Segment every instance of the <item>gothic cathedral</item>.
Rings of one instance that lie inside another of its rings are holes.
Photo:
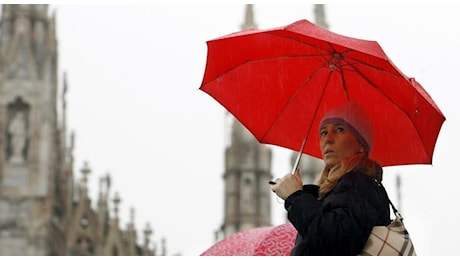
[[[91,202],[87,190],[87,176],[91,172],[87,164],[82,167],[83,181],[78,185],[74,184],[73,163],[73,136],[67,141],[65,93],[68,86],[64,76],[61,105],[58,108],[58,73],[57,62],[58,50],[55,17],[48,17],[48,5],[21,5],[2,5],[0,25],[0,210],[0,255],[21,255],[25,256],[54,255],[153,255],[154,251],[148,247],[149,236],[152,232],[148,226],[144,232],[145,236],[144,245],[137,245],[136,240],[136,231],[132,222],[128,224],[127,230],[120,230],[117,216],[120,199],[116,194],[113,199],[114,213],[108,211],[109,200],[110,176],[101,178],[101,190],[96,209],[91,208]]]

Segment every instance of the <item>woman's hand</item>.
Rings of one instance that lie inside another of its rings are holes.
[[[303,186],[302,180],[301,178],[299,169],[297,169],[294,174],[290,173],[281,178],[277,178],[274,182],[270,182],[272,191],[276,193],[280,198],[284,200],[290,195],[298,190],[302,190]]]

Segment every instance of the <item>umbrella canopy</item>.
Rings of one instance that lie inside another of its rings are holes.
[[[262,227],[250,229],[233,234],[226,238],[218,242],[200,255],[202,256],[286,256],[290,255],[290,252],[294,245],[297,232],[290,222],[274,227]]]
[[[370,156],[383,166],[417,164],[431,164],[436,141],[445,117],[430,96],[417,81],[404,75],[389,59],[377,42],[358,39],[336,34],[303,19],[284,27],[265,30],[251,29],[221,37],[207,42],[208,50],[206,68],[200,89],[207,93],[220,103],[231,113],[262,143],[277,145],[322,158],[319,146],[318,126],[323,115],[329,110],[350,101],[360,104],[370,117],[375,130],[374,143]],[[305,147],[301,146],[305,139]]]

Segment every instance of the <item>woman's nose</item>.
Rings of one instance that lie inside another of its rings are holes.
[[[329,131],[324,138],[325,138],[325,142],[328,143],[333,143],[334,141],[334,133],[333,135],[332,131]]]

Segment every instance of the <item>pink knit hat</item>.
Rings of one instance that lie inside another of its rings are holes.
[[[326,123],[340,123],[344,125],[349,131],[351,131],[358,140],[364,147],[369,154],[373,144],[374,130],[370,119],[368,115],[363,109],[360,105],[354,102],[348,102],[343,105],[332,109],[326,113],[321,121],[320,126],[320,130]]]

